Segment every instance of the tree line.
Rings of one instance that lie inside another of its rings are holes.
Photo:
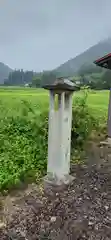
[[[31,83],[33,78],[35,75],[36,74],[32,71],[23,71],[22,69],[20,70],[15,70],[9,73],[9,74],[8,78],[4,80],[4,85],[13,85],[11,86],[16,85],[14,86],[19,85],[25,85],[27,83]]]
[[[79,71],[78,74],[78,75],[80,79],[80,83],[83,87],[83,85],[88,86],[92,89],[98,90],[109,89],[111,88],[111,70],[106,69],[99,67],[96,66],[92,64],[93,65],[82,66]]]
[[[38,73],[31,71],[15,70],[12,72],[10,72],[8,78],[4,80],[4,85],[11,86],[22,86],[26,84],[29,84],[30,87],[35,87],[39,88],[43,86],[45,84],[49,84],[53,82],[56,78],[56,74],[54,72],[50,71],[46,71]]]
[[[97,67],[94,65],[93,64],[89,65],[83,64],[76,75],[70,79],[75,82],[79,82],[79,85],[82,86],[88,86],[92,89],[99,90],[106,89],[110,89],[111,87],[111,71],[103,69],[104,68]],[[18,86],[22,86],[26,84],[27,84],[31,87],[41,88],[43,85],[52,83],[59,75],[60,74],[54,71],[45,71],[38,73],[32,71],[14,70],[16,71],[11,72],[8,77],[4,82],[4,85],[13,86],[13,85]],[[62,72],[61,75],[62,77]]]

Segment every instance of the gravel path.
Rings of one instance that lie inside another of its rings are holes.
[[[111,240],[111,149],[107,147],[101,147],[92,146],[92,150],[89,146],[88,160],[87,164],[83,166],[72,166],[72,174],[75,178],[71,186],[63,192],[59,193],[54,193],[47,195],[42,192],[42,188],[32,185],[25,191],[11,196],[7,196],[3,201],[4,207],[1,211],[2,220],[0,227],[0,240],[44,240],[48,239],[53,240]]]

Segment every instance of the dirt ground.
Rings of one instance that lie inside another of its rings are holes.
[[[81,166],[73,165],[72,166],[71,172],[74,177],[74,180],[71,186],[67,189],[60,193],[55,192],[50,193],[50,195],[44,193],[42,187],[32,184],[24,191],[18,191],[2,199],[1,196],[1,206],[0,215],[1,219],[0,224],[0,240],[44,240],[48,239],[53,240],[111,240],[111,149],[106,146],[97,146],[91,144],[88,148],[86,164]]]

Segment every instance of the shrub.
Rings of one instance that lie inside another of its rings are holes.
[[[87,102],[88,91],[84,91],[82,97],[76,98],[75,97],[75,101],[73,105],[72,112],[72,138],[71,140],[72,148],[78,147],[82,147],[84,144],[84,143],[89,136],[92,130],[98,128],[98,123],[96,118],[92,115],[90,110],[86,102]]]

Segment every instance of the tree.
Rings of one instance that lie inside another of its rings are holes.
[[[110,89],[111,87],[111,70],[106,70],[102,77],[102,80],[104,89]]]
[[[41,86],[41,76],[39,75],[35,75],[34,77],[33,75],[32,82],[32,86],[37,87],[35,88],[40,88]]]
[[[32,71],[23,71],[22,69],[20,70],[16,70],[10,73],[9,72],[8,80],[7,78],[4,82],[5,85],[23,85],[27,83],[31,83],[32,81],[32,79],[35,73]]]
[[[83,64],[79,70],[78,73],[80,75],[85,75],[95,73],[99,73],[103,71],[103,69],[94,65],[95,64]]]
[[[41,80],[41,84],[42,86],[46,84],[50,84],[54,82],[56,78],[56,74],[54,72],[50,71],[45,71],[42,73]]]

